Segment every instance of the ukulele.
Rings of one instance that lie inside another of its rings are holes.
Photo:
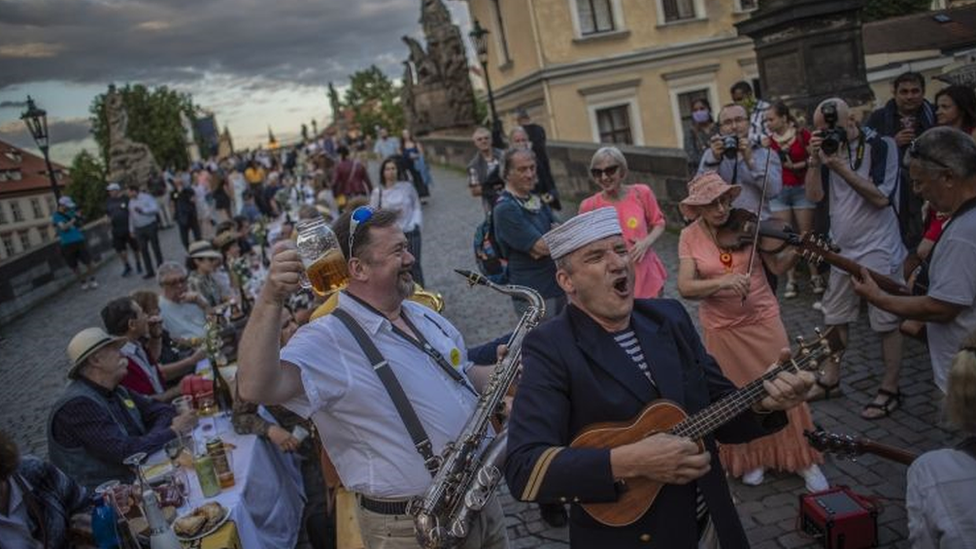
[[[767,372],[760,377],[689,417],[683,409],[673,402],[663,399],[656,400],[647,405],[639,415],[631,421],[599,423],[585,428],[569,445],[574,448],[613,448],[633,443],[657,433],[663,432],[697,441],[700,449],[705,450],[701,439],[747,410],[767,396],[762,382],[775,378],[782,371],[797,372],[815,370],[820,362],[842,351],[843,345],[836,331],[830,328],[823,335],[818,328],[816,339],[808,344],[798,336],[799,349],[788,360]],[[650,509],[663,484],[644,477],[627,478],[627,490],[621,493],[617,501],[605,503],[582,503],[582,508],[597,521],[608,526],[618,527],[628,525],[636,521]]]
[[[812,447],[821,452],[835,454],[841,457],[852,459],[864,454],[872,454],[906,465],[910,465],[917,458],[919,454],[899,448],[875,442],[870,439],[829,432],[818,427],[816,431],[804,430],[804,434]]]

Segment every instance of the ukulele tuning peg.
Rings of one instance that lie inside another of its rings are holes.
[[[818,339],[823,337],[822,331],[820,327],[815,327],[814,330],[815,334],[817,335]]]

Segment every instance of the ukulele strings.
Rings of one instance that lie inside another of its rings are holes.
[[[825,354],[823,346],[818,348],[804,356],[798,361],[792,358],[787,362],[769,371],[746,385],[738,391],[722,399],[694,415],[681,422],[671,429],[670,433],[679,436],[686,436],[694,440],[699,439],[741,413],[747,408],[764,397],[767,393],[762,382],[771,380],[790,366],[797,372],[808,369],[807,365],[820,359]]]

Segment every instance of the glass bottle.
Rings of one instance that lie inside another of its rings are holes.
[[[102,493],[97,493],[93,499],[95,504],[92,510],[91,517],[91,523],[92,533],[96,544],[99,549],[119,549],[119,544],[118,535],[116,531],[116,514],[112,505],[108,502],[107,497]]]
[[[337,238],[323,218],[309,220],[303,220],[297,224],[298,236],[296,245],[305,270],[301,280],[302,286],[307,289],[312,289],[319,295],[323,296],[342,289],[347,285],[349,276],[346,259],[342,252]]]
[[[221,489],[214,469],[212,457],[204,451],[203,453],[198,453],[194,458],[194,466],[201,489],[202,494],[206,498],[213,497],[220,493]]]
[[[165,518],[159,504],[155,491],[151,488],[144,491],[142,495],[143,505],[150,532],[149,537],[151,549],[183,549],[174,532]]]

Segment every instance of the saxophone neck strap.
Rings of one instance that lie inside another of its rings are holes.
[[[431,442],[421,422],[389,364],[363,329],[350,314],[340,308],[336,308],[332,313],[336,317],[345,325],[361,348],[386,389],[417,451],[423,460],[426,468],[433,478],[439,466],[439,458],[434,455]]]

